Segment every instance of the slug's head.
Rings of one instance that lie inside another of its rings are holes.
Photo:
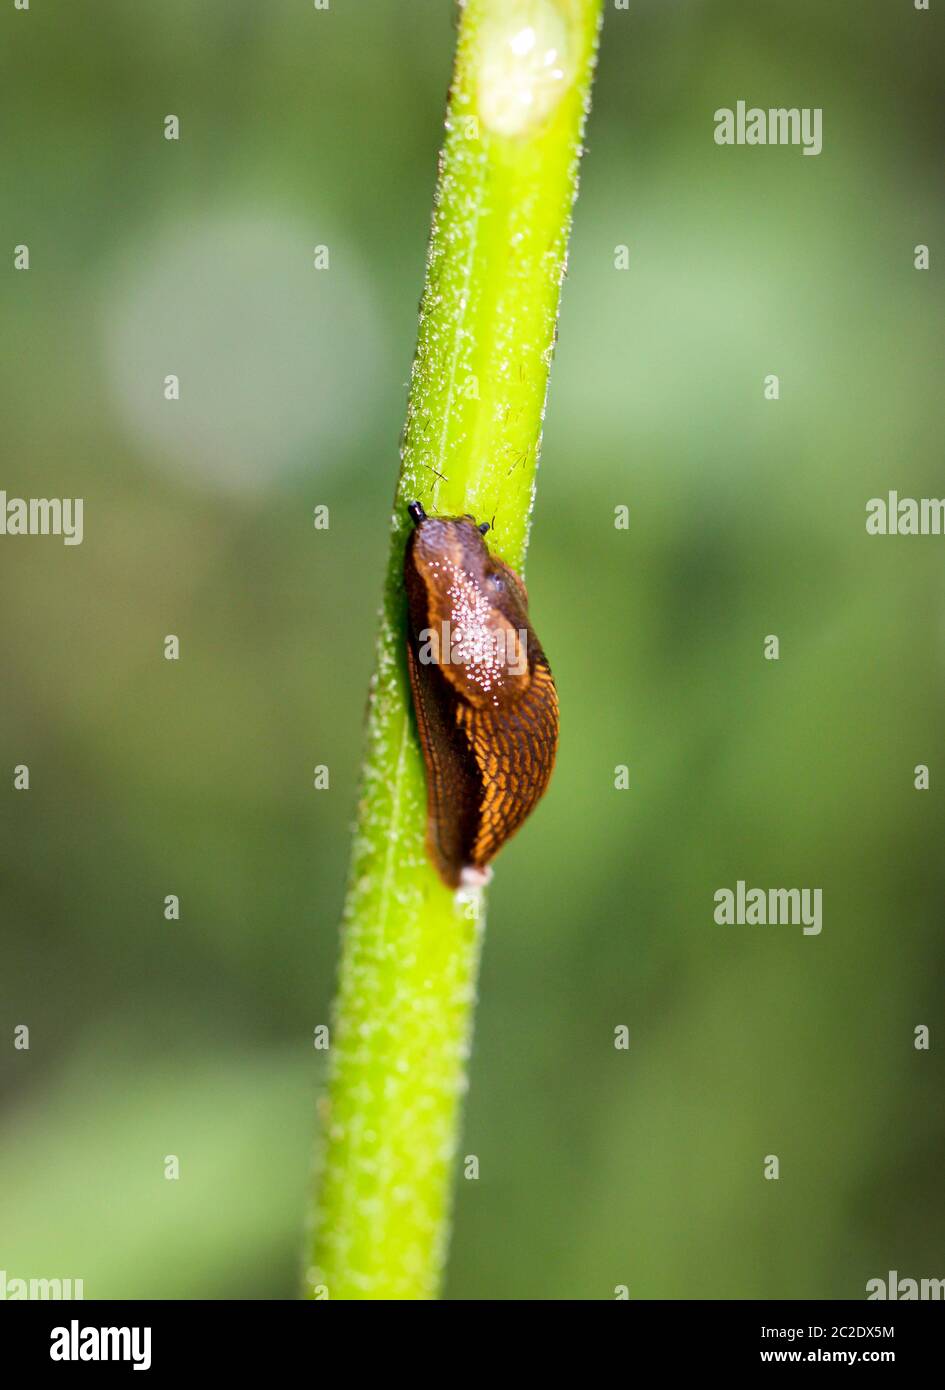
[[[420,501],[411,501],[407,507],[408,514],[416,527],[429,519]],[[481,522],[477,528],[482,535],[486,535],[491,528],[489,522]],[[475,523],[475,519],[469,513],[460,520],[467,520]]]
[[[526,590],[515,572],[490,554],[484,539],[489,523],[477,524],[474,517],[428,517],[418,502],[407,507],[415,528],[408,542],[404,565],[412,632],[419,645],[432,639],[431,658],[455,688],[473,707],[496,706],[514,700],[528,677],[529,637]]]

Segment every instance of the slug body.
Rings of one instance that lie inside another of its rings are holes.
[[[486,879],[488,863],[528,816],[547,787],[554,763],[558,736],[558,700],[549,664],[530,624],[525,586],[513,570],[490,554],[482,536],[489,526],[478,527],[472,517],[428,517],[417,502],[408,507],[415,528],[406,545],[404,572],[408,606],[408,667],[415,711],[426,770],[428,799],[427,849],[443,880],[451,887]]]

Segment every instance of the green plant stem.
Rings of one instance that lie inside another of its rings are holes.
[[[397,490],[349,888],[343,923],[343,957],[332,1032],[329,1089],[322,1107],[322,1155],[304,1290],[311,1298],[412,1299],[436,1297],[443,1268],[484,911],[481,889],[451,893],[439,879],[425,852],[426,788],[405,668],[402,566],[409,500],[420,500],[430,514],[465,514],[493,522],[490,543],[495,553],[521,572],[525,555],[547,386],[602,0],[468,0],[462,10]]]

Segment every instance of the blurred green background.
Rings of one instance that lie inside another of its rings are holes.
[[[491,902],[462,1154],[479,1155],[480,1180],[460,1180],[447,1296],[476,1299],[659,1297],[863,1297],[869,1277],[945,1275],[943,1032],[943,538],[868,538],[864,503],[877,494],[942,495],[942,6],[917,13],[910,1],[824,6],[821,0],[635,0],[628,13],[608,7],[549,405],[528,576],[533,618],[557,675],[562,707],[561,757],[549,796],[499,862]],[[83,1277],[88,1297],[293,1296],[321,1065],[311,1030],[328,1019],[368,678],[455,26],[447,0],[334,0],[326,13],[301,0],[38,3],[2,13],[3,233],[2,485],[10,495],[85,497],[85,543],[0,538],[2,846],[0,1265],[10,1277]],[[824,152],[715,146],[713,112],[737,102],[823,107]],[[757,886],[822,887],[824,930],[715,926],[712,894],[742,878]],[[163,401],[165,374],[181,375],[181,402]],[[32,268],[14,273],[11,247],[26,242]],[[331,766],[331,792],[311,789],[317,763]],[[164,634],[181,636],[181,661],[163,660]],[[912,268],[917,242],[933,247],[929,272]],[[180,143],[162,138],[165,114],[181,116]],[[931,766],[931,790],[913,790],[915,764]],[[11,789],[17,763],[30,765],[30,791]],[[316,244],[330,247],[330,272],[311,269]],[[631,531],[613,529],[615,505],[631,506]],[[781,1180],[763,1180],[764,1155],[780,1156]],[[761,657],[766,634],[780,636],[780,662]],[[164,1180],[164,1155],[180,1155],[181,1180]],[[766,374],[780,375],[781,401],[763,399]],[[914,1050],[916,1025],[931,1027],[931,1051]],[[168,893],[180,895],[181,921],[164,921]],[[330,531],[312,529],[317,504],[330,506]],[[630,1052],[613,1049],[616,1025],[630,1026]],[[30,1051],[11,1046],[19,1023],[31,1027]],[[618,763],[630,766],[630,791],[613,790]]]

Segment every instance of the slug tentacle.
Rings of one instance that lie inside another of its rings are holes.
[[[465,871],[481,871],[528,816],[548,785],[554,762],[558,735],[558,702],[550,667],[529,621],[525,586],[513,570],[490,555],[474,517],[428,517],[417,502],[408,508],[415,527],[406,547],[404,572],[408,603],[408,668],[428,787],[428,849],[439,872],[449,886],[458,887]]]

